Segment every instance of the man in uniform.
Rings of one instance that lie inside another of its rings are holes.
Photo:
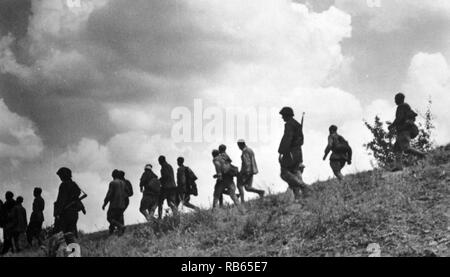
[[[257,174],[258,170],[256,162],[255,155],[252,149],[247,146],[245,141],[241,139],[237,143],[239,148],[242,152],[241,158],[242,162],[241,167],[237,180],[237,184],[242,204],[245,202],[244,195],[244,188],[248,192],[257,193],[260,197],[264,197],[265,192],[263,190],[259,190],[253,187],[253,176]]]
[[[119,170],[113,170],[112,175],[113,181],[110,182],[108,191],[106,195],[102,209],[104,210],[109,202],[109,207],[107,213],[107,219],[110,224],[109,229],[110,235],[114,233],[115,229],[118,229],[120,237],[125,232],[124,219],[124,213],[127,204],[128,194],[126,187],[126,183],[121,179],[121,175]]]
[[[126,185],[126,189],[127,195],[125,211],[128,208],[129,204],[129,198],[133,196],[134,192],[133,193],[133,188],[131,182],[127,179],[125,177],[125,172],[123,171],[119,171],[119,176],[120,180],[124,181]]]
[[[389,126],[389,132],[396,132],[396,141],[394,145],[395,161],[394,160],[395,165],[392,171],[399,171],[403,170],[403,153],[412,154],[417,156],[421,158],[425,158],[426,154],[418,150],[411,147],[411,130],[414,125],[415,118],[417,115],[405,101],[405,95],[399,92],[395,97],[395,102],[397,106],[396,115],[394,122]]]
[[[177,203],[177,207],[181,202],[185,206],[191,209],[198,210],[198,207],[190,203],[190,196],[191,194],[195,195],[197,192],[193,191],[197,178],[190,168],[185,166],[183,157],[179,157],[177,160],[178,167],[177,172],[177,182],[179,197]]]
[[[218,150],[213,150],[212,154],[213,158],[213,162],[216,172],[215,176],[213,177],[217,179],[215,187],[214,192],[213,208],[215,208],[219,202],[219,200],[223,193],[226,188],[228,190],[228,194],[231,198],[236,206],[239,208],[240,206],[238,199],[235,194],[236,187],[233,180],[233,177],[227,174],[224,174],[224,165],[225,161]]]
[[[62,231],[64,233],[73,233],[75,237],[78,237],[77,223],[78,219],[78,214],[80,210],[80,206],[81,202],[80,200],[81,190],[77,184],[72,180],[72,173],[70,169],[63,167],[58,170],[57,173],[62,182],[60,185],[56,202],[54,204],[54,210],[55,224],[54,228],[53,233],[58,233]]]
[[[144,172],[141,177],[140,182],[140,190],[143,194],[139,210],[143,214],[147,221],[151,221],[159,202],[160,193],[161,189],[161,185],[157,175],[153,172],[151,163],[145,166]]]
[[[302,181],[301,165],[303,162],[302,154],[303,136],[302,128],[301,124],[294,119],[294,113],[291,107],[284,107],[280,112],[285,123],[284,134],[278,150],[279,154],[279,160],[281,168],[281,178],[288,183],[289,187],[293,192],[296,200],[300,200],[300,189],[302,192],[303,197],[308,197],[311,191],[306,184]]]
[[[14,200],[14,195],[11,191],[7,191],[5,195],[5,202],[2,207],[3,221],[3,244],[2,255],[6,254],[11,249],[13,249],[13,231],[14,231],[12,227],[13,226],[12,219],[13,221],[12,215],[12,211],[13,209],[16,205],[16,200]]]
[[[27,229],[28,222],[27,221],[27,214],[25,209],[22,204],[24,200],[23,197],[19,196],[16,200],[16,204],[12,210],[11,213],[11,227],[12,235],[16,252],[17,253],[21,251],[20,242],[20,240],[21,236],[25,234]]]
[[[338,179],[340,181],[342,181],[344,177],[341,171],[344,167],[347,162],[351,166],[352,158],[352,150],[347,141],[341,136],[337,133],[338,127],[332,124],[329,129],[329,133],[328,142],[323,159],[325,161],[329,153],[332,152],[330,159],[330,165],[332,169],[334,174]]]
[[[43,213],[45,206],[45,202],[41,195],[43,190],[40,188],[35,188],[33,192],[34,198],[32,209],[32,213],[30,217],[30,221],[27,230],[27,240],[30,246],[32,246],[34,237],[38,240],[38,244],[41,245],[42,243],[41,239],[42,225],[44,221],[44,217]]]
[[[161,219],[162,217],[164,200],[167,200],[168,206],[171,208],[173,215],[176,215],[178,212],[176,204],[178,193],[174,175],[173,167],[167,162],[165,156],[159,156],[158,161],[161,166],[161,175],[160,179],[161,185],[161,191],[159,199],[158,208],[158,218]]]

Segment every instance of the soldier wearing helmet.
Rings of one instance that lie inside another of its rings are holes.
[[[289,187],[293,192],[296,200],[300,199],[300,189],[304,198],[310,195],[310,190],[306,184],[302,181],[302,170],[301,166],[303,162],[302,151],[301,147],[302,147],[304,138],[303,137],[302,125],[298,121],[294,119],[294,112],[292,108],[288,107],[284,107],[280,112],[285,123],[284,134],[278,150],[279,154],[279,160],[281,168],[281,178],[288,183]]]

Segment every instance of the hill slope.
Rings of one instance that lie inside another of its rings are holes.
[[[241,214],[236,208],[231,207],[214,212],[207,210],[183,215],[179,218],[169,217],[158,223],[129,226],[125,235],[119,238],[116,236],[108,237],[106,231],[83,236],[80,241],[83,256],[282,256],[367,256],[366,247],[371,243],[377,243],[381,246],[382,256],[450,256],[450,146],[438,148],[425,162],[399,173],[388,173],[376,170],[345,177],[347,185],[332,180],[313,184],[314,195],[302,204],[293,203],[291,194],[270,195],[265,198],[248,202],[245,206],[245,213]],[[26,256],[41,256],[40,250],[21,253]]]

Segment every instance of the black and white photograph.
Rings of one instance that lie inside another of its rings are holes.
[[[295,258],[283,262],[295,266],[298,257],[343,258],[450,257],[450,0],[0,0],[0,264],[16,258],[68,258],[107,257],[174,258],[168,272],[199,272],[209,275],[231,272],[278,272],[277,258]]]

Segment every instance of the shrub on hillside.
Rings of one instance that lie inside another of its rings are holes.
[[[390,168],[394,161],[394,149],[395,135],[388,131],[388,126],[392,123],[388,122],[385,123],[381,121],[380,117],[376,116],[373,125],[364,120],[365,125],[373,135],[372,140],[363,146],[368,150],[370,155],[374,158],[380,168]],[[422,117],[422,120],[417,122],[416,123],[419,129],[419,134],[411,143],[412,147],[425,152],[430,152],[434,146],[431,136],[432,136],[432,130],[435,128],[433,122],[433,116],[431,110],[431,99],[426,112]],[[404,166],[410,166],[416,164],[417,158],[410,155],[405,159]]]

